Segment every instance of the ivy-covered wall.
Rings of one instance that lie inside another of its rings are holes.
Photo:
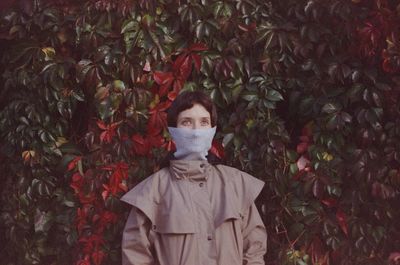
[[[400,66],[400,5],[395,0],[220,0],[173,1],[169,0],[2,0],[0,23],[1,70],[0,115],[0,264],[13,265],[39,264],[44,265],[95,265],[120,264],[121,233],[129,208],[118,200],[128,189],[159,168],[166,153],[174,148],[166,129],[166,109],[181,90],[201,89],[210,94],[219,108],[218,134],[212,150],[230,165],[244,170],[267,182],[258,203],[269,234],[267,264],[310,264],[317,265],[398,264],[400,257],[400,122],[399,118]]]

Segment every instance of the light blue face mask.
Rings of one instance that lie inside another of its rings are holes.
[[[194,129],[182,128],[168,127],[171,136],[176,146],[176,151],[174,155],[176,159],[193,160],[207,160],[206,156],[211,148],[213,139],[216,132],[216,127],[211,128],[207,129]]]

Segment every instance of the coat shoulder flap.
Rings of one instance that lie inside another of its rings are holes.
[[[261,191],[264,185],[264,182],[254,177],[247,173],[232,167],[221,165],[215,166],[219,172],[219,174],[230,187],[234,191],[228,195],[236,197],[231,199],[238,202],[240,214],[243,214],[251,205],[257,197]]]
[[[123,201],[142,211],[151,222],[153,230],[159,233],[168,234],[178,234],[195,233],[193,215],[189,206],[184,202],[188,201],[185,194],[179,188],[171,177],[168,169],[164,168],[150,176],[138,184],[124,195],[121,199]]]

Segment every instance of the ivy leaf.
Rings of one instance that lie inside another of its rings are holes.
[[[276,90],[272,89],[269,89],[267,93],[266,98],[272,101],[280,101],[284,99],[282,95]]]
[[[348,236],[348,230],[347,217],[343,210],[339,209],[338,209],[336,213],[336,218],[338,222],[340,227],[345,235]]]
[[[341,108],[338,104],[332,103],[328,103],[326,104],[322,107],[322,111],[323,113],[327,113],[329,114],[337,112],[341,110]]]

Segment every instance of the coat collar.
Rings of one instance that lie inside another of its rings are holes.
[[[210,170],[211,166],[207,161],[201,160],[170,160],[170,167],[169,167],[171,175],[178,179],[201,180],[207,180],[208,176],[207,172]]]

